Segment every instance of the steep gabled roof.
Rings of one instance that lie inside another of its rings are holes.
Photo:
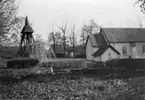
[[[103,31],[102,31],[105,36],[106,36],[108,41],[112,43],[113,41],[113,43],[116,42],[145,42],[145,28],[102,28]]]
[[[90,41],[92,46],[95,47],[100,46],[96,39],[96,38],[95,34],[90,34],[88,37],[88,38]]]
[[[99,50],[98,49],[95,53],[91,54],[95,57],[101,56],[108,48],[110,48],[115,52],[120,55],[120,54],[115,48],[110,45],[109,45],[105,47],[100,47]]]
[[[99,45],[100,46],[106,47],[108,45],[107,40],[106,40],[104,35],[102,34],[94,34],[95,37],[97,42]]]
[[[108,40],[104,33],[103,32],[102,28],[101,31],[99,34],[90,34],[87,39],[87,43],[88,42],[89,38],[92,46],[93,47],[99,47],[99,48],[96,52],[92,54],[94,57],[100,56],[109,48],[110,48],[115,52],[118,54],[120,54],[115,48],[110,45],[109,46]]]
[[[22,30],[21,33],[28,33],[26,32],[30,33],[33,33],[34,32],[32,28],[29,24],[29,22],[27,17],[26,15],[25,24],[25,25]]]
[[[92,34],[88,35],[86,43],[89,41],[87,40],[90,40],[92,47],[103,47],[101,46],[106,47],[108,45],[107,40],[106,40],[104,35],[99,33],[100,34]]]

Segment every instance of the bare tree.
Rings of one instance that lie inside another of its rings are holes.
[[[88,25],[85,24],[82,28],[83,32],[85,32],[85,34],[92,34],[94,30],[94,29],[99,28],[99,27],[94,20],[90,19],[92,20],[90,20]]]
[[[82,32],[80,37],[80,41],[81,45],[85,46],[85,43],[87,38],[87,34],[86,34],[83,32]]]
[[[75,26],[73,26],[71,32],[72,32],[72,36],[73,46],[73,51],[74,53],[75,41]]]
[[[62,42],[62,37],[60,32],[50,32],[48,36],[48,42],[49,42],[53,44],[53,48],[54,52],[56,51],[56,47],[58,43]]]
[[[66,48],[66,36],[67,32],[66,34],[67,25],[67,21],[66,24],[63,26],[57,27],[62,31],[63,35],[63,49],[65,50],[63,50],[65,54]]]
[[[100,27],[96,24],[94,20],[90,19],[92,20],[90,20],[88,25],[84,24],[82,28],[82,33],[81,34],[80,41],[82,45],[86,45],[85,44],[87,38],[87,35],[91,34],[98,33],[98,32],[100,29]]]
[[[54,32],[50,32],[48,36],[48,40],[51,44],[52,41],[53,45],[53,49],[55,52],[55,41]]]
[[[73,52],[74,52],[75,44],[76,46],[77,42],[75,34],[75,26],[74,24],[71,28],[71,33],[69,37],[70,44],[73,48]]]

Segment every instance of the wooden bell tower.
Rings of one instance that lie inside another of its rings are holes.
[[[32,28],[29,24],[29,22],[27,17],[26,15],[25,24],[21,32],[21,39],[18,51],[17,53],[18,57],[30,57],[33,51],[33,45],[32,44],[34,43],[33,32],[34,32]]]

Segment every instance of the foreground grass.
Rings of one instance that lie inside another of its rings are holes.
[[[2,99],[19,100],[145,100],[145,76],[144,71],[137,71],[139,72],[134,71],[118,70],[112,68],[102,67],[100,63],[96,63],[94,62],[81,60],[77,59],[77,60],[73,59],[75,60],[63,60],[44,62],[42,66],[26,69],[1,69],[0,72],[0,100]],[[55,72],[59,71],[63,71],[61,73],[59,72],[55,75],[48,74],[47,69],[47,68],[52,67],[53,67]],[[37,74],[36,72],[42,70],[42,73]],[[86,70],[82,70],[79,68],[82,68]],[[69,71],[73,69],[75,71]],[[86,67],[90,69],[85,69]]]
[[[31,99],[36,100],[40,99],[45,100],[145,100],[145,77],[140,77],[124,79],[112,79],[102,80],[96,76],[94,75],[90,76],[84,75],[62,74],[58,75],[50,75],[46,74],[48,75],[37,75],[24,78],[26,79],[14,81],[7,80],[0,80],[0,99]]]

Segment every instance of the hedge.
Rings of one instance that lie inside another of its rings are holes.
[[[47,67],[45,68],[49,67],[53,67],[55,69],[66,69],[70,68],[68,69],[75,68],[80,68],[84,67],[84,60],[80,59],[53,59],[55,60],[51,60],[46,62],[42,62],[41,67]]]
[[[88,68],[100,68],[105,67],[104,62],[99,61],[95,61],[87,60],[85,62],[85,66]]]
[[[100,68],[104,66],[103,63],[103,62],[89,61],[90,60],[80,59],[53,59],[55,60],[51,60],[46,62],[42,62],[42,65],[40,66],[45,67],[53,67],[55,69],[71,69],[86,68]]]
[[[106,63],[108,66],[120,69],[131,70],[145,69],[145,59],[115,59],[107,61],[106,62]]]
[[[7,62],[7,68],[13,68],[11,69],[15,68],[19,69],[28,68],[35,67],[39,62],[39,60],[38,59],[30,58],[17,58],[13,59]]]

